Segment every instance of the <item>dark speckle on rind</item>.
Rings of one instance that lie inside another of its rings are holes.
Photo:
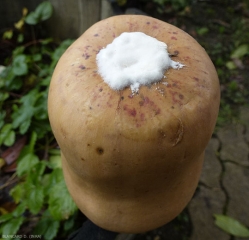
[[[98,37],[100,35],[98,34],[94,34],[94,37]]]
[[[91,55],[87,54],[89,53],[85,53],[81,56],[85,58],[86,61]]]
[[[96,150],[97,154],[101,155],[104,154],[104,149],[101,147],[97,147]]]
[[[85,66],[81,64],[79,67],[79,68],[83,70],[87,68]]]

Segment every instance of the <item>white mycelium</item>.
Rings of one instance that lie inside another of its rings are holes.
[[[160,41],[141,32],[124,32],[119,37],[115,38],[111,44],[109,44],[98,53],[96,58],[98,67],[98,72],[106,83],[114,90],[121,90],[129,86],[133,93],[138,92],[140,85],[148,85],[159,81],[163,79],[165,71],[170,67],[176,69],[182,68],[184,65],[178,62],[171,60],[167,50],[167,45],[163,42]]]

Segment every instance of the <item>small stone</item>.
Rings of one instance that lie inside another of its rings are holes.
[[[213,214],[222,214],[224,204],[225,206],[226,198],[224,192],[220,189],[209,189],[205,187],[200,186],[195,195],[189,204],[188,208],[193,226],[192,234],[189,240],[210,240],[212,239],[227,240],[231,239],[229,235],[221,230],[216,226],[215,227],[214,221]]]
[[[217,152],[219,147],[219,143],[218,139],[213,138],[210,140],[205,152],[205,157],[202,171],[200,179],[200,182],[204,183],[207,186],[213,188],[219,188],[220,186],[220,177],[222,170],[222,168],[218,158],[217,159],[216,152]]]
[[[245,127],[241,124],[236,124],[232,125],[229,125],[225,127],[218,131],[217,135],[221,142],[221,146],[220,157],[223,160],[227,161],[231,161],[247,166],[249,166],[249,162],[248,158],[249,152],[249,148],[244,136]]]

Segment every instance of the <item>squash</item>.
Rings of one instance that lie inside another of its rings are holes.
[[[60,59],[54,71],[50,85],[48,101],[48,110],[51,126],[55,137],[61,149],[63,171],[66,183],[69,191],[79,209],[92,221],[99,226],[110,231],[133,233],[143,232],[154,229],[167,223],[176,217],[186,206],[191,199],[197,186],[203,163],[205,149],[212,135],[215,126],[219,108],[220,96],[219,81],[214,65],[205,51],[192,37],[180,29],[165,22],[147,16],[129,15],[120,15],[103,20],[93,25],[68,48]],[[181,70],[169,69],[165,72],[165,77],[155,84],[140,86],[138,94],[132,94],[130,89],[114,90],[105,83],[99,73],[96,61],[96,55],[117,37],[124,32],[141,32],[167,44],[170,56],[185,65]]]

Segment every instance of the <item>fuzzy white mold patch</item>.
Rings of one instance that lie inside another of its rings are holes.
[[[184,65],[171,59],[167,50],[167,45],[163,42],[160,41],[141,32],[124,32],[119,37],[115,38],[111,44],[109,44],[98,53],[96,59],[99,73],[105,82],[114,90],[121,90],[127,87],[131,88],[132,93],[136,93],[141,85],[148,85],[160,81],[164,76],[165,71],[170,67],[176,69],[182,68]]]

